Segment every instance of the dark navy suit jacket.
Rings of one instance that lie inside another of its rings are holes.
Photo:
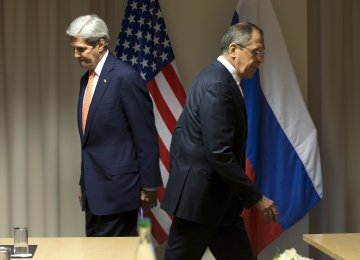
[[[88,71],[81,77],[78,110],[78,126],[81,139],[82,153],[82,162],[80,183],[83,192],[83,196],[92,212],[97,215],[109,215],[134,210],[140,207],[140,194],[141,188],[154,188],[162,185],[159,167],[158,135],[155,127],[152,102],[143,80],[131,66],[118,60],[115,56],[109,53],[99,77],[89,110],[85,135],[82,130],[82,107],[84,94],[88,79]]]
[[[263,196],[245,174],[243,168],[247,129],[247,118],[244,100],[238,86],[229,71],[218,60],[210,65],[196,78],[191,87],[187,98],[186,105],[179,119],[173,135],[171,146],[171,165],[170,174],[162,204],[162,208],[169,213],[177,217],[194,222],[217,227],[234,224],[243,208],[252,206]]]

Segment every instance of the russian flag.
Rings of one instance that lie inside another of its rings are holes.
[[[246,169],[247,174],[257,185],[264,194],[276,202],[279,212],[279,224],[268,224],[258,211],[253,209],[244,212],[244,217],[248,234],[252,244],[254,253],[258,255],[265,247],[285,230],[289,228],[307,214],[311,208],[315,206],[322,197],[322,179],[320,157],[317,139],[317,132],[304,103],[283,36],[272,5],[271,1],[257,0],[239,0],[232,23],[240,21],[249,21],[259,26],[264,32],[266,51],[265,62],[257,72],[252,79],[245,80],[245,96],[248,114],[249,129],[248,133]]]

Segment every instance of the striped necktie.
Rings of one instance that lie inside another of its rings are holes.
[[[85,92],[83,104],[82,115],[82,125],[83,133],[85,133],[86,120],[87,120],[88,113],[91,101],[93,89],[93,84],[95,75],[95,71],[93,70],[91,71],[89,71],[89,77],[87,85]]]

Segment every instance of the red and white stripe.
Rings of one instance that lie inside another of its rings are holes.
[[[170,216],[164,211],[160,209],[160,206],[169,176],[170,168],[170,147],[172,135],[178,119],[185,105],[186,95],[179,76],[174,60],[160,72],[147,85],[153,102],[155,122],[158,133],[160,156],[160,161],[159,163],[164,187],[158,188],[158,206],[144,213],[151,217],[153,226],[152,233],[156,243],[160,244],[167,240],[172,220]]]

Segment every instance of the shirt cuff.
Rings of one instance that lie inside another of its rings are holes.
[[[159,188],[156,187],[154,188],[142,188],[142,190],[149,191],[155,191]]]

